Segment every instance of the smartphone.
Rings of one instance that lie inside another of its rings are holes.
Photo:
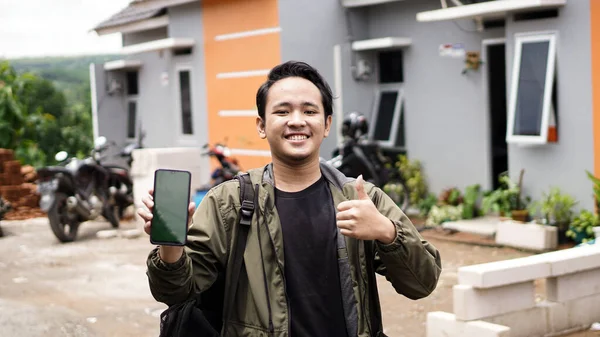
[[[188,206],[190,202],[190,195],[191,173],[187,171],[164,169],[157,169],[154,175],[154,197],[153,217],[151,223],[150,243],[155,244],[169,246],[181,246],[185,245],[187,238],[187,232],[189,219]]]

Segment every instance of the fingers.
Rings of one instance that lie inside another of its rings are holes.
[[[357,217],[357,213],[355,209],[350,209],[336,213],[336,220],[340,221],[343,220],[355,220]]]
[[[154,205],[153,199],[149,196],[146,196],[142,198],[142,200],[143,204],[151,211]]]
[[[355,221],[351,220],[338,220],[336,223],[337,227],[341,230],[341,229],[352,230],[354,229],[356,224]]]
[[[359,200],[364,200],[369,199],[369,197],[364,188],[364,180],[361,174],[356,180],[356,185],[355,185]]]
[[[351,201],[344,201],[338,204],[337,209],[340,212],[342,212],[353,208],[358,206],[359,205],[355,202],[357,201],[349,200]]]
[[[190,215],[191,217],[194,213],[196,208],[196,206],[194,202],[190,202],[189,206],[188,207],[188,212]]]

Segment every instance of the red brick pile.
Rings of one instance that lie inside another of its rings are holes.
[[[45,215],[39,208],[39,203],[40,197],[37,193],[35,183],[37,176],[35,169],[30,165],[22,166],[20,162],[14,158],[14,151],[6,149],[0,149],[0,196],[11,204],[12,210],[5,214],[4,220],[22,220],[37,217],[44,217]]]

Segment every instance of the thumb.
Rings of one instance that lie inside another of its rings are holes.
[[[367,193],[365,192],[364,187],[364,180],[361,174],[356,180],[356,188],[359,200],[361,200],[370,199]]]

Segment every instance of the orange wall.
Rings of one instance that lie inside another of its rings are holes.
[[[591,26],[591,44],[592,76],[593,113],[594,154],[594,170],[596,176],[600,176],[600,0],[590,0]]]
[[[217,74],[222,73],[268,69],[280,63],[280,37],[278,33],[216,41],[214,36],[279,26],[278,7],[278,0],[202,0],[202,15],[204,30],[205,68],[208,105],[208,138],[210,143],[222,142],[227,138],[227,145],[232,149],[269,150],[268,143],[258,137],[255,125],[255,117],[222,117],[217,114],[221,110],[251,110],[256,108],[255,99],[256,92],[267,76],[217,79]],[[243,170],[261,166],[271,161],[270,157],[235,155]]]

